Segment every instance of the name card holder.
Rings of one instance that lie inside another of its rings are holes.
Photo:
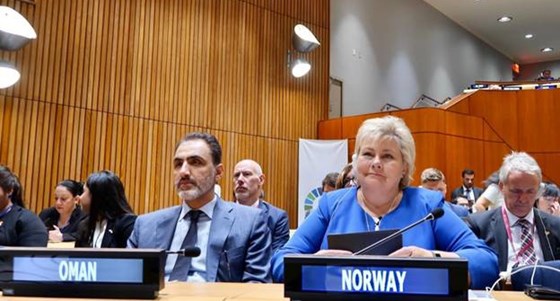
[[[164,277],[165,251],[157,249],[94,249],[88,248],[64,249],[7,247],[0,249],[0,288],[5,296],[76,297],[153,299],[157,298],[160,290],[164,288]]]
[[[381,300],[422,301],[426,300],[439,301],[466,301],[468,297],[468,263],[466,259],[436,258],[400,258],[381,256],[328,256],[306,255],[287,255],[284,259],[284,280],[285,296],[293,300],[303,301],[320,300],[324,301],[335,300]]]

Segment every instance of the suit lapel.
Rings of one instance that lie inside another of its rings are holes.
[[[268,216],[269,207],[268,206],[265,202],[266,201],[260,200],[259,205],[258,207],[266,213],[266,216]]]
[[[206,263],[207,281],[214,282],[217,280],[217,275],[220,259],[223,252],[225,243],[229,235],[234,221],[233,210],[233,205],[218,198],[214,210],[210,230],[210,234],[208,239],[208,243],[206,259]]]
[[[155,237],[154,241],[156,242],[158,248],[165,249],[169,249],[175,230],[179,216],[181,212],[181,206],[176,206],[171,210],[157,222],[157,226],[155,230]]]
[[[546,217],[542,217],[538,213],[536,209],[534,209],[534,222],[536,226],[537,236],[538,234],[540,246],[543,253],[544,261],[554,260],[554,254],[551,253],[551,247],[549,243],[548,236],[548,231],[543,227],[546,223]]]
[[[113,220],[108,220],[107,223],[106,230],[105,230],[101,246],[103,248],[107,248],[112,246],[112,242],[114,237],[114,233],[115,221]]]
[[[505,271],[507,269],[508,259],[508,238],[503,218],[501,213],[502,213],[501,209],[497,209],[499,210],[495,210],[494,216],[492,220],[492,224],[490,229],[495,229],[495,236],[498,252],[499,266],[501,271]]]

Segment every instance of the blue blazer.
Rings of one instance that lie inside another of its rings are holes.
[[[403,234],[403,246],[416,246],[429,250],[439,250],[453,252],[468,260],[468,266],[471,282],[471,287],[480,289],[491,285],[498,277],[498,264],[496,255],[492,249],[474,235],[460,218],[452,212],[449,206],[444,206],[443,195],[439,192],[432,191],[421,188],[408,187],[403,190],[403,197],[397,208],[384,216],[379,225],[381,230],[394,229],[401,229],[423,218],[437,207],[443,208],[445,214],[437,220],[422,223]],[[287,254],[313,254],[322,249],[328,249],[328,234],[361,232],[374,230],[374,221],[362,208],[357,202],[357,188],[352,188],[342,189],[327,193],[322,196],[318,208],[311,213],[287,243],[274,254],[271,262],[274,281],[282,281],[284,274],[283,257]]]
[[[263,210],[224,201],[218,197],[211,223],[206,256],[206,272],[207,282],[270,282],[270,235]],[[181,210],[181,206],[175,206],[139,216],[135,223],[133,231],[128,241],[128,248],[155,248],[169,250],[175,229]]]
[[[268,203],[261,199],[259,203],[259,208],[263,210],[267,217],[267,222],[271,235],[272,242],[271,249],[271,253],[274,254],[276,250],[283,246],[289,239],[289,222],[287,213],[283,210],[276,207]]]

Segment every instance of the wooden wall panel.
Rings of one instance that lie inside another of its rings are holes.
[[[413,185],[420,185],[420,174],[425,168],[435,167],[441,170],[446,175],[448,187],[448,196],[449,198],[453,189],[461,185],[461,173],[464,168],[473,168],[476,172],[476,183],[481,186],[484,179],[501,165],[501,161],[504,155],[510,152],[510,148],[502,140],[496,141],[497,134],[491,135],[493,131],[484,118],[450,110],[446,110],[431,108],[419,108],[340,118],[342,128],[357,130],[362,121],[369,118],[380,117],[390,114],[402,118],[410,129],[415,140],[416,148],[416,159]],[[350,130],[342,131],[341,137],[336,137],[336,133],[328,132],[328,124],[335,124],[335,120],[331,119],[327,122],[321,122],[319,126],[319,138],[327,137],[332,138],[348,138],[349,135],[349,154],[354,152],[355,135]],[[462,104],[463,109],[470,106]],[[467,97],[460,101],[469,101]]]
[[[328,112],[329,0],[227,0],[97,0],[93,1],[37,0],[35,5],[13,0],[0,0],[0,5],[11,6],[27,17],[38,33],[38,39],[17,52],[0,52],[0,58],[13,62],[22,73],[22,79],[13,87],[0,91],[0,163],[10,166],[22,179],[29,208],[36,211],[51,205],[54,185],[64,178],[84,179],[93,171],[111,169],[120,175],[126,187],[127,194],[136,212],[143,213],[178,203],[173,188],[171,162],[175,144],[185,133],[195,130],[211,132],[221,139],[226,173],[221,183],[224,198],[230,199],[233,166],[239,159],[252,158],[261,163],[267,176],[265,192],[272,203],[287,210],[295,227],[297,214],[297,146],[299,138],[316,139],[318,121],[326,118]],[[298,79],[292,78],[286,66],[293,25],[305,23],[316,35],[323,45],[305,56],[314,66],[308,76]]]
[[[523,120],[519,127],[519,148],[529,152],[560,152],[560,131],[556,130],[558,127],[558,116],[556,113],[560,112],[560,90],[555,89],[553,90],[531,90],[523,92],[522,97],[518,97],[518,108],[520,113],[519,120]]]
[[[516,149],[519,147],[518,136],[519,132],[518,129],[519,123],[515,122],[517,120],[522,120],[524,113],[518,110],[517,97],[517,92],[509,93],[504,93],[501,91],[478,91],[462,101],[469,103],[469,113],[475,116],[483,117],[492,129],[498,134],[502,141],[507,142],[512,148]]]

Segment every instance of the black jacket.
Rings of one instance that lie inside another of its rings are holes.
[[[78,207],[72,212],[68,225],[61,229],[60,230],[63,235],[63,241],[75,241],[77,237],[78,233],[77,234],[79,223],[84,217],[83,212]],[[54,230],[54,225],[57,225],[60,215],[54,206],[49,208],[45,209],[39,214],[39,216],[47,228],[47,230]]]
[[[40,218],[30,211],[14,204],[11,211],[4,216],[0,218],[0,246],[17,246],[40,247],[46,247],[48,242],[48,233],[43,223]]]
[[[102,248],[125,248],[127,245],[127,241],[133,229],[137,216],[131,213],[127,213],[114,219],[108,220],[101,245]],[[89,239],[93,234],[88,231],[89,217],[85,217],[79,224],[78,237],[76,241],[76,247],[91,247]]]

